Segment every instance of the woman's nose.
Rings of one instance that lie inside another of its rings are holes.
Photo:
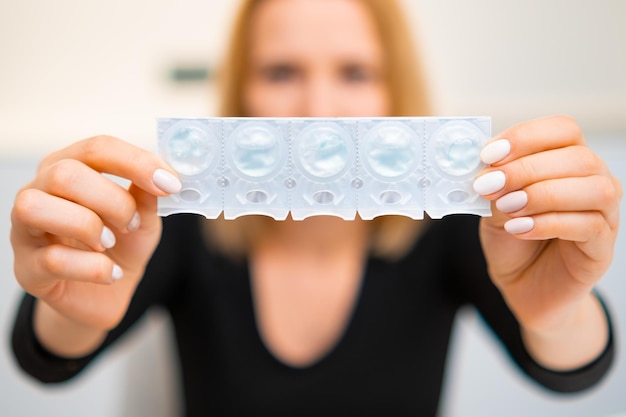
[[[332,80],[327,77],[318,77],[310,77],[306,82],[304,88],[304,93],[302,99],[302,104],[303,116],[308,117],[335,117],[340,116],[338,109],[337,92],[337,88],[333,84]]]

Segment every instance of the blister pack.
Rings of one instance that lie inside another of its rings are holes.
[[[425,211],[433,219],[456,213],[490,215],[490,204],[473,190],[472,183],[477,173],[484,167],[478,154],[491,135],[491,120],[487,117],[446,118],[428,117],[340,118],[217,118],[158,118],[158,153],[178,174],[183,186],[179,193],[158,199],[158,215],[165,216],[177,213],[196,213],[212,219],[223,213],[226,220],[253,214],[266,215],[278,220],[285,220],[290,212],[293,219],[298,220],[317,215],[334,215],[350,221],[357,215],[366,220],[385,215],[401,215],[422,220]]]

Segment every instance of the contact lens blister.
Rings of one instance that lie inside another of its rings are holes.
[[[422,220],[425,211],[431,218],[440,218],[449,214],[462,213],[486,216],[491,214],[489,202],[478,195],[472,188],[473,179],[484,166],[479,157],[480,151],[491,135],[491,120],[487,117],[445,118],[423,117],[349,118],[164,118],[158,119],[158,153],[178,174],[183,186],[179,193],[158,199],[158,215],[165,216],[177,213],[195,213],[216,219],[222,212],[226,219],[255,214],[283,220],[290,214],[293,219],[300,220],[317,215],[334,215],[350,221],[358,215],[366,220],[385,215],[401,215]]]

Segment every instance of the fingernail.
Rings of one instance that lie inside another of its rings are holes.
[[[101,235],[101,243],[106,249],[110,249],[111,248],[115,245],[116,241],[115,235],[113,233],[108,227],[104,226]]]
[[[486,164],[492,164],[497,162],[501,160],[507,156],[510,152],[511,148],[510,142],[506,139],[498,139],[486,145],[482,150],[480,154],[481,160]]]
[[[497,209],[505,213],[509,213],[517,211],[521,209],[527,205],[528,201],[528,197],[526,192],[520,190],[520,191],[511,192],[503,196],[496,201],[496,205]]]
[[[180,191],[182,185],[179,179],[175,176],[169,172],[163,169],[157,169],[153,174],[153,183],[161,190],[169,194],[174,194]]]
[[[133,232],[131,231],[135,231],[139,228],[140,224],[140,217],[138,212],[135,212],[132,219],[131,220],[127,227],[127,230]]]
[[[534,225],[534,220],[530,217],[520,217],[507,221],[504,225],[505,230],[509,233],[514,234],[519,234],[527,232],[533,229]]]
[[[116,264],[114,264],[112,270],[112,279],[116,281],[121,279],[123,276],[123,271],[121,267],[120,267]]]
[[[479,177],[474,181],[473,186],[474,191],[481,195],[486,195],[494,193],[500,190],[504,187],[506,180],[505,174],[501,171],[494,171],[483,175]]]

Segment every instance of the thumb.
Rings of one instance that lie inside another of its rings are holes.
[[[140,224],[139,229],[153,229],[157,223],[160,225],[160,219],[157,213],[158,202],[157,197],[141,188],[133,183],[129,188],[129,192],[134,199],[135,199],[137,211],[140,218]]]

